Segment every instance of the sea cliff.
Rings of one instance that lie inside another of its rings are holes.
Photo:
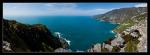
[[[88,48],[87,52],[147,52],[147,7],[141,7],[137,8],[122,8],[114,10],[111,11],[101,15],[96,18],[98,19],[102,19],[102,20],[111,22],[116,23],[120,23],[118,27],[116,29],[112,30],[117,33],[115,36],[115,38],[111,38],[105,42],[103,43],[98,43],[94,45],[89,49]],[[107,18],[103,18],[105,17],[107,16]],[[112,17],[113,15],[113,19]],[[136,13],[137,12],[139,13]],[[124,17],[125,16],[127,17]]]
[[[3,40],[1,41],[3,41],[2,50],[4,52],[53,52],[56,50],[54,49],[60,48],[64,48],[64,49],[68,47],[68,46],[67,42],[53,35],[52,34],[50,31],[51,30],[48,30],[46,26],[41,24],[33,24],[35,25],[23,24],[18,22],[14,20],[8,20],[4,19],[3,18],[2,23],[3,21],[2,26],[3,24],[2,28],[3,32],[2,34],[3,38],[2,36]]]

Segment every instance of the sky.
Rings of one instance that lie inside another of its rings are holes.
[[[46,15],[50,16],[50,15],[52,16],[65,15],[69,16],[67,15],[80,16],[91,16],[99,14],[102,14],[112,10],[115,9],[123,8],[128,7],[147,7],[147,3],[3,3],[3,16],[44,16]]]

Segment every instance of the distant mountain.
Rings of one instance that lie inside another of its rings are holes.
[[[147,7],[131,7],[129,8],[125,8],[115,9],[104,14],[102,14],[94,16],[95,17],[97,18],[95,19],[102,20],[103,20],[115,23],[121,23],[127,20],[136,15],[138,15],[142,13],[147,12]]]
[[[55,49],[60,48],[66,48],[68,46],[67,43],[68,42],[63,41],[57,37],[53,36],[51,32],[49,31],[45,25],[39,24],[32,25],[24,24],[17,22],[13,20],[7,20],[3,19],[3,24],[2,22],[3,26],[2,27],[3,31],[2,35],[4,36],[2,36],[3,40],[2,51],[5,52],[54,52]]]

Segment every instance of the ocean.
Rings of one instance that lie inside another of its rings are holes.
[[[96,20],[96,19],[91,16],[4,16],[5,19],[15,20],[22,23],[27,24],[43,24],[47,26],[48,28],[52,33],[57,32],[61,33],[61,36],[66,39],[71,41],[70,43],[70,47],[68,47],[72,50],[79,50],[84,51],[91,47],[92,45],[97,43],[101,43],[106,40],[112,37],[115,37],[113,36],[117,33],[114,33],[111,31],[117,27],[117,24],[113,24],[109,22],[101,21]]]

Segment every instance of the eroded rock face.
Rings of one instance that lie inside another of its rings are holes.
[[[72,50],[71,49],[67,49],[59,48],[54,51],[55,52],[72,52]]]
[[[12,50],[10,46],[10,43],[6,42],[8,41],[3,41],[3,45],[2,43],[3,47],[2,45],[3,51],[7,51],[11,52]]]
[[[67,46],[68,45],[64,44],[66,42],[59,41],[61,40],[57,37],[53,36],[51,32],[49,31],[45,25],[39,24],[32,25],[24,24],[17,22],[13,20],[7,20],[3,19],[3,24],[2,29],[3,27],[3,34],[2,32],[3,36],[2,35],[3,39],[3,44],[7,44],[6,42],[10,43],[10,48],[12,52],[52,52],[56,49],[59,48],[63,47],[61,48],[66,48]],[[6,52],[10,52],[8,51],[3,51]],[[9,48],[5,48],[3,49],[7,49]],[[5,47],[5,45],[2,46]]]
[[[112,44],[110,45],[115,46],[117,45],[118,46],[122,44],[123,44],[124,40],[121,36],[121,34],[117,34],[115,39],[111,41]]]
[[[105,47],[103,48],[107,48],[109,51],[110,53],[112,50],[113,46],[109,45],[110,44],[105,44]]]
[[[131,29],[135,29],[139,30],[139,31],[141,35],[141,36],[138,40],[140,41],[138,45],[138,51],[141,52],[147,52],[147,20],[143,20],[141,21],[137,24],[131,27]]]
[[[87,52],[101,52],[101,44],[97,43],[99,44],[95,44],[92,48],[87,50]]]

